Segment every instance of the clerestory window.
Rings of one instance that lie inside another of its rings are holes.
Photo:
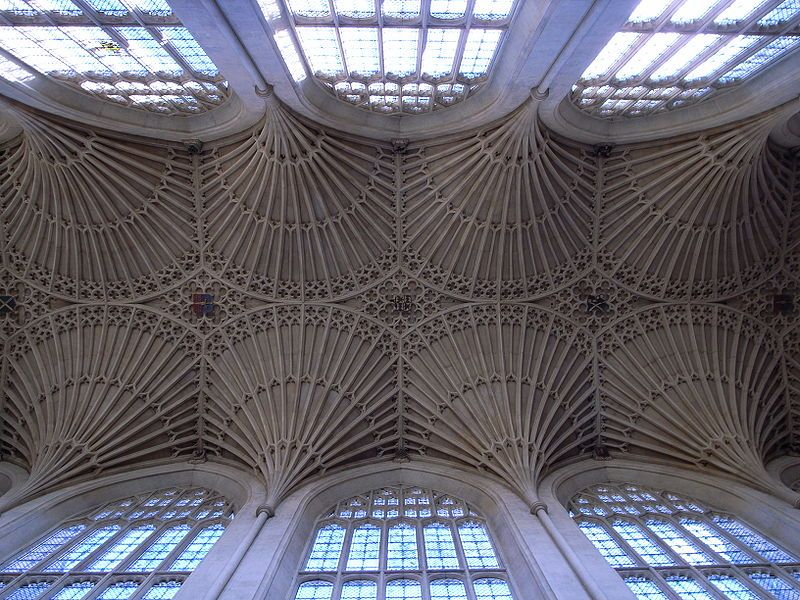
[[[230,95],[227,85],[215,65],[173,12],[166,0],[0,0],[0,77],[10,82],[25,82],[40,75],[117,105],[177,116],[204,113],[222,104]]]
[[[515,0],[285,0],[257,0],[272,29],[276,44],[292,77],[298,82],[310,75],[327,91],[345,103],[382,114],[423,114],[460,103],[480,88],[488,79],[515,9]]]
[[[656,113],[701,102],[754,76],[800,48],[800,0],[641,0],[625,24],[588,67],[573,90],[572,101],[583,110],[597,117],[632,117]]]
[[[396,486],[377,490],[342,501],[320,519],[298,575],[293,598],[299,600],[513,600],[507,575],[493,544],[485,521],[462,500],[424,488]]]
[[[231,505],[226,499],[209,490],[200,488],[171,488],[119,500],[97,509],[82,517],[67,521],[26,548],[0,563],[0,600],[52,599],[57,600],[160,600],[174,597],[185,579],[200,563],[221,536],[233,516]]]
[[[717,511],[697,501],[672,493],[630,484],[594,485],[573,497],[569,504],[570,513],[586,536],[620,575],[636,597],[645,600],[757,600],[768,598],[781,600],[800,599],[800,558],[772,541],[734,516]]]

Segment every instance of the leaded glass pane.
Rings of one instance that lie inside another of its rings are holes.
[[[673,560],[659,545],[655,543],[642,527],[637,524],[625,521],[615,521],[612,525],[613,529],[632,547],[647,564],[654,566],[666,566],[675,564]]]
[[[512,600],[511,592],[507,582],[501,579],[493,578],[482,578],[474,581],[473,586],[477,600]]]
[[[381,530],[373,525],[367,524],[358,527],[354,530],[351,542],[347,563],[346,570],[351,571],[371,571],[378,570],[379,566],[379,555],[381,535]]]
[[[416,528],[406,523],[401,523],[389,528],[388,533],[387,560],[387,570],[417,570],[419,566],[417,547]]]
[[[377,585],[375,582],[366,580],[355,580],[344,583],[342,587],[341,600],[375,600],[377,597]]]
[[[646,522],[647,526],[684,560],[690,564],[694,565],[699,564],[714,564],[713,560],[692,542],[679,532],[675,526],[670,522],[659,520],[651,519]]]
[[[749,574],[750,579],[756,583],[762,588],[781,600],[800,600],[800,590],[789,583],[773,574],[760,572],[761,573],[753,573]]]
[[[584,521],[579,523],[579,527],[587,537],[613,567],[634,566],[636,563],[622,548],[604,526],[592,522]]]
[[[335,524],[331,524],[320,528],[317,533],[313,546],[305,567],[305,571],[335,571],[338,567],[343,544],[345,536],[345,529]]]
[[[99,548],[119,531],[121,527],[116,526],[106,526],[91,533],[52,563],[45,567],[44,571],[49,572],[60,572],[69,571],[85,559],[90,554]]]
[[[714,600],[712,596],[696,581],[687,577],[672,576],[666,578],[667,583],[672,590],[683,600]]]
[[[180,589],[182,583],[178,581],[169,581],[156,584],[149,589],[147,593],[143,596],[143,600],[168,600],[174,597]]]
[[[481,523],[471,521],[460,524],[458,528],[463,550],[469,569],[492,568],[497,568],[499,564],[495,553],[485,528]]]
[[[155,527],[151,525],[147,525],[134,528],[127,532],[88,566],[86,570],[91,571],[110,571],[114,569],[133,552],[155,531]]]
[[[157,570],[158,567],[186,536],[191,528],[187,524],[182,524],[170,528],[165,531],[149,545],[143,553],[129,566],[128,570],[134,572]]]
[[[224,526],[219,524],[215,524],[200,531],[182,552],[169,569],[179,571],[187,571],[195,569],[224,532]]]
[[[781,550],[775,545],[746,527],[738,521],[727,517],[715,516],[714,521],[716,525],[762,556],[768,561],[778,563],[789,562],[797,562],[798,559]]]
[[[453,579],[439,579],[431,582],[430,587],[430,594],[431,600],[467,600],[467,594],[463,582]]]
[[[746,585],[733,576],[729,576],[716,574],[708,575],[709,581],[718,589],[724,593],[726,597],[738,600],[759,600],[759,596],[748,589]]]
[[[94,587],[95,583],[88,581],[86,582],[79,582],[67,585],[58,592],[53,598],[53,600],[78,600],[87,596]]]
[[[6,597],[6,600],[34,600],[39,598],[50,586],[50,584],[46,582],[34,582],[36,583],[25,584]]]
[[[295,600],[330,600],[333,592],[333,586],[331,583],[322,581],[309,581],[300,585],[295,596]]]
[[[435,570],[455,569],[459,568],[458,560],[451,529],[447,525],[439,523],[433,523],[428,525],[424,529],[424,538],[428,569]]]
[[[386,600],[422,600],[422,588],[419,582],[407,579],[398,579],[387,582],[386,589]]]
[[[85,525],[80,524],[61,528],[34,546],[26,550],[11,561],[5,564],[0,571],[5,572],[23,572],[31,569],[38,563],[44,560],[72,540],[85,529]]]
[[[139,586],[139,583],[135,582],[120,582],[111,585],[101,592],[100,596],[98,596],[97,600],[127,600],[132,596]]]
[[[638,599],[643,600],[669,600],[664,593],[653,581],[643,577],[634,576],[624,578],[625,583]]]
[[[681,525],[721,556],[724,560],[733,564],[752,564],[756,560],[746,552],[742,550],[726,539],[718,532],[709,525],[703,522],[697,520],[684,518],[680,520]]]

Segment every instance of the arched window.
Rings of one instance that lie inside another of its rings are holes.
[[[0,564],[0,597],[4,600],[26,600],[39,599],[72,600],[85,598],[95,600],[170,599],[177,593],[186,577],[194,570],[220,537],[233,516],[230,502],[205,488],[184,489],[170,488],[120,500],[94,510],[83,517],[68,521]]]
[[[741,600],[758,600],[770,598],[800,600],[800,558],[774,543],[735,517],[715,510],[699,502],[676,494],[629,484],[594,485],[573,497],[569,504],[570,513],[581,529],[638,598],[650,600],[683,599],[699,600],[727,598]]]
[[[495,550],[484,520],[463,501],[448,495],[417,487],[397,487],[379,489],[341,502],[318,521],[312,542],[298,575],[294,600],[509,600],[513,598],[505,571]]]

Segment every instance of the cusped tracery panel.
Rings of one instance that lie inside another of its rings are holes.
[[[19,109],[14,113],[23,124],[24,132],[16,145],[5,152],[0,163],[0,214],[5,232],[5,248],[9,268],[22,278],[54,294],[84,300],[128,299],[148,297],[179,282],[197,263],[191,160],[182,148],[135,139],[114,136]]]
[[[762,486],[774,486],[764,468],[764,462],[784,448],[788,437],[788,421],[786,391],[781,365],[780,345],[769,330],[739,313],[717,305],[667,305],[640,311],[613,326],[601,336],[600,369],[601,407],[606,443],[619,448],[721,470]]]
[[[793,183],[792,169],[785,152],[768,144],[768,136],[775,123],[769,114],[703,135],[614,149],[604,164],[599,234],[600,267],[608,274],[627,287],[649,296],[674,299],[722,298],[747,290],[769,276],[779,265]]]
[[[215,146],[203,156],[201,170],[202,194],[205,199],[206,248],[208,265],[217,274],[239,287],[268,298],[307,299],[340,297],[353,293],[385,272],[392,265],[394,226],[394,162],[391,149],[334,135],[302,120],[278,105],[270,102],[263,126],[252,131],[247,137]]]
[[[308,476],[356,459],[373,456],[393,447],[396,436],[394,432],[396,387],[393,367],[394,345],[382,328],[360,316],[334,307],[285,305],[250,313],[223,326],[208,342],[208,370],[204,417],[204,435],[211,451],[245,463],[265,479],[270,504],[274,507],[288,490]]]
[[[531,306],[517,305],[477,305],[448,312],[423,324],[406,340],[407,370],[404,381],[406,395],[404,416],[409,447],[434,456],[446,456],[501,477],[531,501],[534,497],[538,478],[547,467],[562,459],[576,454],[592,441],[595,417],[592,383],[591,341],[582,329],[559,317]]]
[[[0,434],[0,448],[6,458],[28,469],[30,476],[19,489],[3,499],[6,507],[75,478],[149,460],[173,456],[177,452],[191,446],[196,435],[196,368],[199,358],[197,340],[182,327],[159,315],[138,308],[114,306],[69,308],[35,321],[8,342],[8,373],[2,408],[4,417]]]
[[[409,268],[435,287],[466,297],[519,299],[540,296],[564,286],[589,266],[596,168],[593,159],[577,146],[554,137],[538,123],[534,104],[528,104],[500,123],[466,136],[424,142],[409,148],[402,162],[402,196],[404,204],[404,256]]]

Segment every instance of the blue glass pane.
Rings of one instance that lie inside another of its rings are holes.
[[[97,600],[126,600],[132,596],[139,586],[139,582],[120,582],[112,585],[107,588],[98,596]]]
[[[170,567],[170,570],[177,571],[190,571],[196,568],[211,549],[224,532],[225,528],[220,524],[216,524],[202,529],[183,551]]]
[[[663,591],[652,581],[643,577],[626,577],[624,580],[627,586],[636,597],[641,600],[669,600]]]
[[[151,525],[148,525],[135,528],[127,532],[118,540],[107,549],[94,561],[90,564],[86,570],[106,572],[113,570],[133,552],[137,549],[139,545],[147,539],[155,530],[155,526]]]
[[[295,596],[295,600],[330,600],[333,590],[333,586],[331,583],[322,581],[310,581],[300,585]]]
[[[733,576],[717,575],[709,575],[708,579],[716,588],[723,592],[726,597],[737,600],[759,600],[759,596],[748,589],[746,585]]]
[[[337,571],[345,535],[345,530],[341,527],[333,524],[324,526],[319,529],[310,554],[305,567],[305,571]]]
[[[402,523],[389,528],[388,533],[387,560],[387,570],[415,570],[419,568],[417,548],[416,528],[406,523]]]
[[[674,576],[676,577],[667,577],[666,580],[670,588],[683,600],[714,600],[712,596],[698,583],[695,580],[685,577]]]
[[[738,521],[727,517],[715,516],[714,519],[715,524],[725,531],[733,536],[765,558],[770,562],[778,563],[787,562],[797,562],[798,559],[781,550],[775,545],[751,530]]]
[[[165,600],[172,599],[178,592],[183,582],[173,581],[169,581],[160,583],[159,583],[150,588],[147,593],[143,596],[143,600]]]
[[[512,595],[507,582],[503,580],[495,578],[486,578],[473,581],[474,589],[477,600],[512,600]]]
[[[78,600],[83,598],[88,595],[96,583],[88,581],[90,582],[80,582],[71,584],[63,588],[54,596],[54,600]]]
[[[630,557],[626,553],[614,538],[602,525],[592,522],[580,522],[578,525],[583,532],[592,543],[600,552],[611,566],[616,567],[635,566],[635,561]]]
[[[422,591],[420,583],[414,580],[402,579],[390,581],[386,586],[386,600],[422,600]]]
[[[133,572],[145,572],[157,569],[158,567],[186,536],[190,530],[190,526],[182,524],[170,528],[164,532],[129,566],[127,570]]]
[[[455,569],[459,568],[458,560],[451,530],[449,526],[439,523],[433,523],[428,525],[424,529],[424,538],[428,569],[433,570]]]
[[[46,582],[38,582],[36,583],[26,584],[16,590],[7,597],[6,600],[34,600],[38,598],[50,587],[50,583]]]
[[[725,560],[734,564],[753,564],[756,560],[746,552],[740,549],[724,537],[712,527],[706,523],[691,519],[684,518],[680,520],[681,525],[717,553]]]
[[[72,525],[74,526],[64,527],[55,532],[34,546],[26,550],[20,554],[10,562],[3,566],[2,572],[21,572],[29,570],[37,564],[45,559],[66,544],[72,540],[85,529],[85,525]]]
[[[487,532],[485,528],[482,524],[470,521],[470,522],[461,523],[458,528],[461,541],[468,567],[471,569],[477,569],[498,568],[499,564]]]
[[[375,582],[364,580],[347,581],[342,587],[341,596],[341,600],[375,600],[377,596],[377,586]]]
[[[430,587],[430,594],[431,600],[467,600],[466,591],[464,585],[461,581],[453,579],[439,579],[431,582]]]
[[[45,568],[45,572],[65,572],[70,570],[87,558],[90,554],[98,549],[121,529],[118,525],[106,526],[92,532],[87,537],[80,541],[64,554]]]
[[[357,527],[354,531],[352,536],[346,570],[353,571],[378,570],[379,564],[379,554],[381,535],[381,530],[377,527],[368,524]]]
[[[647,564],[654,566],[665,566],[674,565],[674,562],[664,550],[654,542],[644,530],[638,525],[625,521],[617,521],[612,524],[613,529],[638,553]]]
[[[772,595],[781,600],[800,600],[800,591],[787,582],[772,574],[766,573],[753,573],[749,575],[751,580],[755,582],[761,587],[771,593]]]
[[[676,526],[669,522],[652,519],[646,522],[647,526],[653,531],[675,552],[684,560],[690,564],[694,565],[701,564],[713,564],[716,562],[701,550],[692,542],[679,532]]]

